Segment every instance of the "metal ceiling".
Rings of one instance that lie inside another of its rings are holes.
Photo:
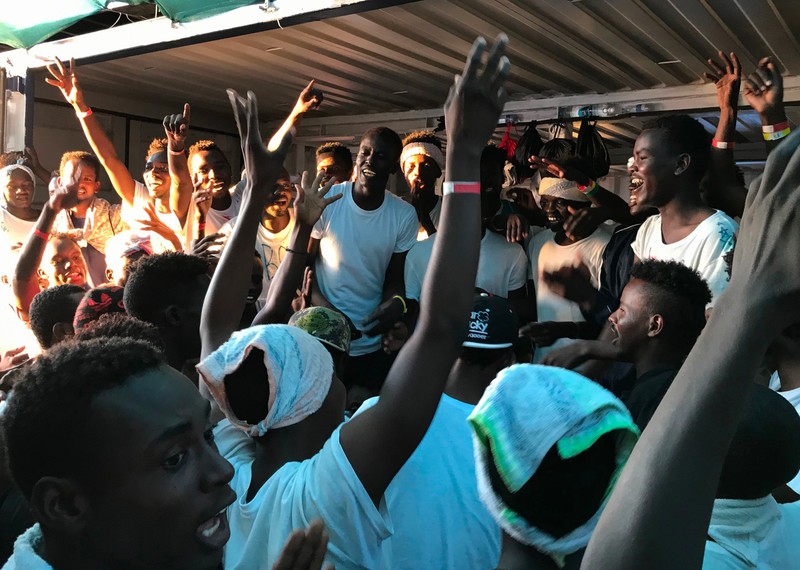
[[[81,70],[82,84],[89,93],[124,94],[128,99],[164,102],[165,112],[190,100],[196,117],[204,112],[220,116],[230,114],[225,87],[257,92],[264,121],[283,116],[309,78],[316,78],[327,99],[318,116],[360,115],[437,108],[441,103],[476,34],[492,37],[501,30],[509,34],[512,71],[507,87],[513,100],[658,88],[701,83],[707,57],[720,49],[737,52],[746,70],[752,70],[760,56],[769,55],[790,75],[800,74],[800,43],[794,31],[800,30],[800,2],[789,0],[423,0],[393,7],[249,35],[90,65]],[[613,147],[629,147],[641,126],[637,118],[600,123]],[[740,135],[754,143],[753,117],[745,116],[740,125]],[[45,87],[37,90],[37,96],[51,98],[57,94]],[[713,113],[704,113],[710,129],[716,120]]]

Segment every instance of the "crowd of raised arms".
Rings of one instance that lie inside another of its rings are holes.
[[[53,177],[32,150],[3,156],[0,249],[2,284],[0,415],[0,561],[5,569],[396,569],[789,570],[800,567],[800,139],[784,114],[782,77],[768,57],[744,73],[734,53],[710,58],[708,79],[716,85],[720,118],[714,138],[687,115],[660,116],[643,125],[629,163],[629,201],[603,187],[594,161],[569,137],[545,141],[508,169],[506,148],[490,144],[506,101],[506,37],[501,34],[491,46],[478,37],[444,104],[445,136],[423,130],[402,136],[385,126],[365,131],[354,159],[348,147],[332,141],[316,149],[316,169],[292,184],[284,163],[302,116],[325,103],[312,80],[277,133],[261,137],[257,96],[228,90],[245,164],[239,181],[221,147],[209,140],[193,141],[189,106],[163,119],[165,138],[152,141],[142,173],[127,168],[83,95],[75,63],[53,62],[48,80],[72,106],[92,152],[66,151]],[[768,156],[763,172],[746,188],[734,162],[739,91],[761,120]],[[122,202],[114,205],[96,195],[103,171]],[[386,189],[399,168],[411,191],[402,199]],[[37,178],[50,192],[40,210],[32,202]]]

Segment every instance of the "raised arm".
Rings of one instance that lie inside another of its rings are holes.
[[[430,424],[440,399],[450,370],[461,349],[466,332],[478,262],[480,235],[479,167],[481,151],[497,124],[506,96],[503,86],[510,66],[504,52],[507,37],[501,35],[491,50],[485,69],[480,63],[487,44],[481,37],[474,43],[462,76],[457,76],[444,107],[448,141],[446,177],[441,220],[428,271],[423,284],[421,314],[417,328],[398,356],[387,377],[378,403],[343,426],[340,433],[341,445],[357,475],[372,499],[378,504],[387,486],[420,442]]]
[[[269,142],[267,148],[271,150],[278,147],[286,135],[291,129],[296,128],[299,123],[300,118],[308,111],[318,109],[322,103],[324,96],[322,91],[314,87],[316,81],[312,79],[306,87],[300,94],[293,109],[287,118]]]
[[[19,317],[27,322],[29,318],[29,311],[32,300],[40,292],[38,273],[48,241],[51,230],[56,217],[61,210],[69,208],[77,203],[78,184],[82,176],[82,167],[78,166],[72,180],[62,187],[57,187],[43,207],[33,232],[22,248],[15,269],[12,281],[12,288],[15,298]]]
[[[780,72],[768,56],[760,60],[757,69],[747,77],[744,90],[745,99],[758,114],[762,124],[762,128],[772,132],[763,132],[768,155],[778,146],[785,137],[780,137],[781,132],[788,128],[788,122],[785,112],[783,101],[783,81]]]
[[[320,186],[324,173],[319,172],[313,182],[309,182],[310,174],[304,171],[300,185],[296,185],[297,195],[294,204],[294,215],[295,223],[285,257],[273,278],[264,307],[255,318],[252,325],[287,322],[291,312],[291,304],[296,291],[303,280],[306,267],[308,247],[312,229],[327,205],[341,198],[343,193],[328,199],[324,198],[336,180],[331,179],[326,185]]]
[[[229,238],[213,277],[203,305],[200,327],[202,345],[201,358],[205,357],[225,342],[238,327],[249,287],[254,245],[262,211],[266,203],[272,198],[274,186],[283,166],[283,162],[293,137],[293,130],[287,131],[279,146],[270,152],[263,144],[259,130],[257,102],[254,92],[249,91],[246,101],[234,91],[229,89],[228,93],[239,130],[247,177],[241,210],[235,227]]]
[[[720,298],[706,326],[628,460],[590,542],[582,564],[583,569],[701,569],[709,521],[723,462],[735,431],[749,384],[753,381],[767,349],[775,337],[789,325],[800,321],[800,266],[795,258],[800,244],[796,213],[800,207],[800,134],[794,133],[769,156],[761,184],[749,192],[737,244],[730,285]]]
[[[135,195],[135,183],[128,169],[118,156],[113,144],[93,114],[90,107],[85,103],[83,92],[79,85],[74,60],[70,60],[69,69],[65,68],[62,62],[56,57],[56,64],[46,67],[52,76],[45,79],[48,84],[58,87],[65,99],[73,108],[80,122],[86,138],[105,170],[116,192],[128,205],[133,206]]]
[[[170,207],[179,219],[182,229],[185,225],[194,189],[188,165],[186,142],[188,135],[190,120],[190,105],[185,103],[182,114],[169,115],[164,118],[163,124],[168,142],[168,164],[171,180]]]

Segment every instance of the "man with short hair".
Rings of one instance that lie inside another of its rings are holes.
[[[563,222],[573,213],[591,206],[589,198],[580,190],[574,181],[546,176],[540,183],[539,192],[542,209],[548,216],[548,228],[536,234],[528,245],[528,255],[530,262],[530,276],[534,283],[536,294],[536,312],[539,322],[583,322],[585,318],[578,304],[563,298],[551,290],[544,275],[583,262],[589,270],[592,288],[598,289],[603,262],[603,253],[611,235],[600,226],[587,236],[582,237],[566,233]],[[537,346],[534,362],[540,362],[550,350],[571,343],[572,339],[560,338],[550,346]]]
[[[467,333],[461,354],[452,367],[434,418],[422,441],[386,490],[385,502],[394,524],[394,534],[381,543],[381,569],[419,569],[421,560],[430,568],[495,568],[500,557],[501,536],[500,529],[480,500],[475,482],[475,468],[472,438],[467,419],[489,385],[501,370],[515,363],[513,344],[517,338],[517,321],[508,300],[483,293],[475,296]],[[373,398],[363,403],[356,416],[375,405],[380,399]],[[436,521],[435,525],[420,525],[418,521]]]
[[[719,295],[727,286],[729,278],[725,256],[733,249],[738,225],[728,215],[703,205],[700,192],[700,183],[707,170],[711,152],[710,136],[696,120],[686,115],[658,117],[647,123],[635,143],[633,161],[628,169],[631,177],[630,196],[631,213],[636,213],[647,207],[657,207],[660,213],[644,221],[632,245],[636,260],[654,259],[678,261],[697,271],[707,282],[712,293],[711,308]]]
[[[323,172],[322,186],[332,179],[335,180],[335,184],[343,183],[351,180],[353,172],[353,159],[351,151],[344,145],[339,142],[334,141],[325,143],[316,149],[316,167],[318,172]]]
[[[60,345],[26,368],[13,390],[2,423],[13,477],[29,503],[37,523],[18,539],[8,567],[49,569],[101,567],[218,570],[229,534],[225,510],[236,498],[229,485],[234,470],[216,451],[209,415],[210,407],[185,377],[165,364],[162,355],[149,343],[129,338],[104,338]]]
[[[81,287],[69,284],[64,284],[48,288],[37,294],[32,300],[29,311],[30,321],[30,327],[43,351],[64,340],[74,335],[73,320],[78,307],[86,291]]]
[[[193,228],[196,222],[204,226],[206,234],[216,233],[227,222],[238,215],[242,197],[241,193],[243,186],[239,185],[232,187],[232,168],[222,149],[211,140],[199,140],[189,148],[188,165],[196,192],[193,204],[190,208],[189,216],[186,222]]]
[[[406,136],[402,141],[403,149],[400,160],[401,168],[410,190],[409,202],[414,206],[419,222],[418,242],[435,233],[441,213],[441,199],[436,193],[436,185],[443,172],[444,164],[444,155],[441,147],[441,143],[435,133],[431,131],[415,131]]]
[[[124,294],[124,306],[131,316],[153,324],[158,327],[164,341],[168,364],[178,370],[186,372],[189,377],[196,378],[192,365],[200,357],[200,316],[204,299],[210,282],[207,272],[207,263],[199,257],[174,252],[143,257],[138,261],[126,284]]]
[[[355,181],[336,185],[331,190],[331,196],[343,195],[342,199],[334,203],[324,211],[313,232],[311,250],[317,254],[314,269],[314,291],[313,304],[332,308],[346,315],[364,335],[352,341],[345,383],[349,386],[356,384],[375,390],[380,388],[392,362],[381,349],[381,335],[399,319],[405,309],[403,274],[406,254],[416,242],[418,223],[413,207],[386,190],[389,177],[397,171],[402,148],[399,136],[391,129],[380,127],[368,130],[362,138],[356,164]],[[378,324],[372,326],[367,319],[378,310],[381,314]]]

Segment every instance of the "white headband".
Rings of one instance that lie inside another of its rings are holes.
[[[577,202],[590,202],[589,198],[580,192],[576,183],[571,181],[552,177],[546,177],[541,180],[538,192],[540,196],[551,196]]]
[[[401,168],[405,171],[404,164],[409,158],[416,155],[422,155],[430,157],[439,167],[443,172],[445,167],[445,159],[443,153],[437,146],[432,143],[424,142],[413,142],[406,145],[403,149],[400,159]]]

